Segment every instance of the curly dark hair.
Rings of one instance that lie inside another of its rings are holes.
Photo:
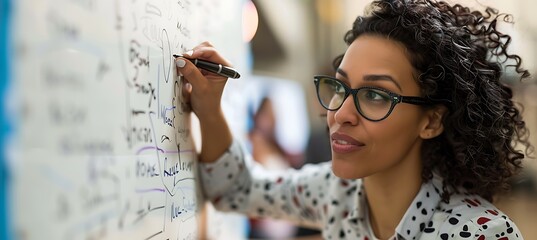
[[[346,33],[344,40],[349,45],[362,34],[382,36],[403,43],[408,50],[409,58],[417,74],[415,78],[419,85],[423,96],[432,99],[445,99],[451,102],[445,106],[449,109],[443,118],[444,132],[436,138],[424,141],[422,148],[423,166],[422,180],[429,181],[435,171],[444,178],[443,200],[448,202],[450,196],[461,188],[470,193],[475,193],[491,201],[494,195],[508,189],[508,181],[520,171],[524,155],[532,152],[533,148],[528,141],[528,131],[519,111],[512,100],[513,93],[510,87],[499,81],[503,72],[502,65],[509,61],[515,61],[510,66],[515,69],[521,80],[530,76],[529,72],[521,67],[521,58],[506,51],[512,37],[497,30],[498,21],[511,22],[511,15],[499,14],[497,10],[489,7],[482,13],[457,4],[451,5],[443,1],[427,0],[377,0],[372,3],[366,16],[359,16],[355,21],[351,30]],[[343,55],[339,55],[333,63],[335,69],[340,65]],[[524,153],[515,149],[516,143],[524,147]]]

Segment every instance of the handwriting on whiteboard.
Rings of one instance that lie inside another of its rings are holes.
[[[20,3],[20,14],[33,20],[20,24],[33,31],[20,31],[21,41],[16,44],[21,64],[30,64],[35,71],[20,71],[24,115],[21,123],[29,127],[23,130],[22,143],[30,149],[23,154],[23,168],[33,174],[19,173],[20,183],[17,187],[21,199],[40,199],[40,206],[22,205],[16,235],[21,238],[74,239],[197,239],[197,213],[200,202],[196,176],[196,153],[191,139],[189,107],[181,99],[181,80],[176,74],[172,54],[186,51],[210,31],[209,27],[199,30],[193,27],[200,23],[191,20],[197,11],[210,9],[215,0],[203,4],[188,0],[138,1],[116,0],[31,0]],[[39,6],[31,7],[32,2],[39,2]]]

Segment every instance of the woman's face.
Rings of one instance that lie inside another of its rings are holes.
[[[348,96],[338,111],[328,111],[327,120],[330,129],[332,153],[332,167],[335,174],[341,178],[352,179],[361,178],[386,171],[395,169],[403,163],[410,161],[420,161],[419,149],[421,145],[420,131],[426,124],[425,110],[418,106],[404,103],[397,104],[389,116],[384,120],[377,122],[367,120],[358,113],[352,96]],[[361,35],[348,48],[336,74],[336,78],[342,81],[353,89],[367,86],[371,86],[385,89],[398,94],[408,96],[420,96],[420,89],[414,78],[414,71],[402,44],[382,37],[369,35]]]

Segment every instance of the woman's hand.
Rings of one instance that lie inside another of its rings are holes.
[[[192,109],[199,119],[200,123],[202,143],[200,156],[200,161],[205,162],[214,162],[229,148],[232,142],[232,136],[221,108],[221,99],[227,78],[207,71],[198,69],[193,63],[186,59],[180,57],[176,59],[177,71],[183,75],[183,90],[182,92],[185,102],[190,103]],[[192,52],[184,54],[185,57],[202,59],[227,66],[231,66],[229,62],[223,58],[209,42],[204,42],[194,48]]]
[[[192,109],[201,121],[214,115],[215,111],[219,111],[223,90],[228,78],[197,68],[194,64],[188,60],[183,58],[177,58],[176,60],[177,69],[183,76],[183,95],[186,102],[191,104]],[[209,42],[203,42],[192,50],[182,55],[192,59],[197,58],[206,60],[228,66],[232,65],[228,61],[223,58]]]

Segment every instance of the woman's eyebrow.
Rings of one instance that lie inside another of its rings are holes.
[[[336,71],[338,73],[344,77],[344,78],[348,79],[348,76],[346,72],[340,68],[337,68]]]
[[[378,80],[390,81],[394,83],[398,88],[401,92],[402,90],[402,89],[398,82],[392,77],[390,75],[380,74],[368,74],[370,75],[365,75],[363,78],[364,81],[380,81]],[[348,76],[346,72],[340,68],[337,68],[336,71],[338,73],[348,80]]]
[[[402,89],[398,82],[395,79],[389,75],[383,75],[369,74],[371,75],[366,75],[363,77],[364,81],[380,81],[378,80],[390,81],[394,83],[399,89],[401,92],[402,90]]]

